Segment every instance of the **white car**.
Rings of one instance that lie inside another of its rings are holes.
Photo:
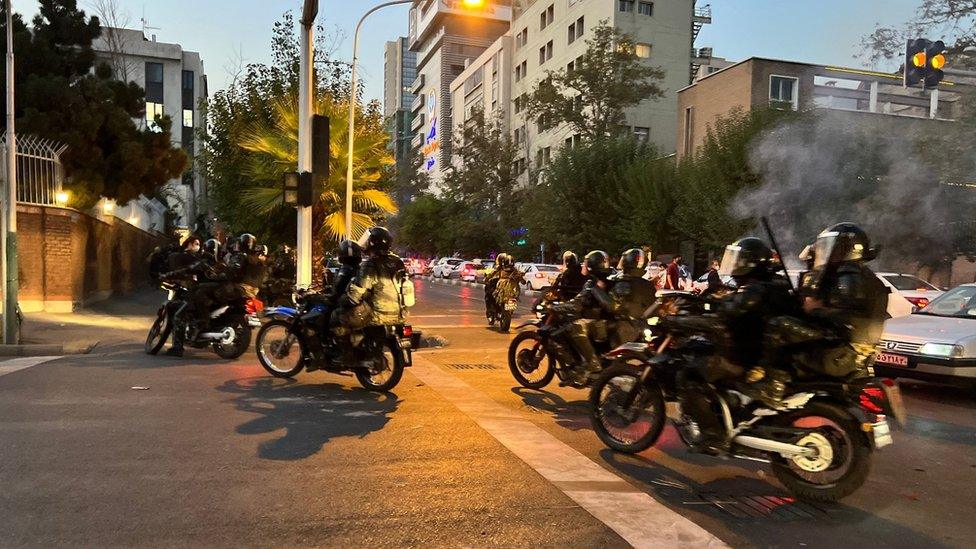
[[[917,379],[925,381],[945,382],[976,387],[976,284],[966,284],[945,292],[916,314],[891,319],[886,322],[875,365],[876,373],[882,376]]]
[[[432,270],[432,276],[435,278],[441,278],[445,279],[449,278],[451,271],[455,270],[463,261],[461,258],[443,258],[436,263]]]
[[[523,264],[526,282],[525,284],[527,288],[538,291],[545,287],[548,287],[553,285],[561,271],[560,267],[556,265],[540,264]]]
[[[909,313],[922,309],[938,296],[942,295],[943,291],[929,283],[913,275],[897,273],[879,272],[878,277],[891,291],[889,302],[892,296],[899,296],[911,303],[912,309]]]

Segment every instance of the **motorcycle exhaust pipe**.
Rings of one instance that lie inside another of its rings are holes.
[[[217,340],[223,338],[224,334],[219,332],[206,332],[208,333],[203,333],[198,336],[199,339],[204,340]]]
[[[786,458],[801,456],[809,457],[817,454],[814,449],[767,439],[745,435],[739,435],[732,439],[734,443],[750,448],[768,452],[776,453]]]

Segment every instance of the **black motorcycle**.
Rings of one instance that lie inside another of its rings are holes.
[[[778,480],[798,498],[833,502],[854,492],[868,477],[872,451],[893,443],[887,418],[892,418],[896,425],[903,425],[904,413],[898,388],[892,381],[857,373],[840,378],[805,371],[787,385],[785,395],[775,407],[741,393],[736,387],[705,383],[697,374],[714,351],[708,339],[657,329],[653,342],[623,345],[606,356],[616,364],[603,371],[590,390],[591,420],[598,437],[610,448],[625,453],[638,453],[655,444],[669,418],[684,442],[697,452],[767,462]],[[722,443],[706,442],[705,429],[722,433]],[[666,403],[673,403],[668,417]]]
[[[249,348],[252,328],[260,325],[257,315],[263,308],[263,304],[258,298],[251,298],[241,295],[239,299],[219,305],[207,313],[210,318],[209,326],[205,332],[200,327],[200,319],[192,319],[183,326],[186,345],[195,348],[204,348],[210,346],[219,357],[227,359],[237,359]],[[170,298],[158,309],[156,318],[148,333],[144,347],[146,354],[155,355],[160,351],[171,334],[176,324],[174,320],[189,304],[187,300],[190,290],[178,281],[161,281],[161,288],[170,292]]]
[[[412,327],[408,325],[377,326],[355,331],[347,337],[334,336],[328,329],[329,310],[321,293],[300,293],[296,297],[297,308],[283,307],[272,307],[265,310],[264,316],[271,319],[257,332],[256,349],[259,361],[268,373],[278,378],[291,378],[303,370],[321,370],[333,373],[352,372],[366,389],[377,391],[390,391],[400,382],[404,368],[412,365]]]

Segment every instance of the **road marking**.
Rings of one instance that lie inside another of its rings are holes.
[[[420,355],[414,355],[412,373],[474,421],[519,458],[588,512],[614,531],[634,547],[725,547],[723,542],[703,528],[644,493],[636,490],[623,479],[608,471],[515,412],[503,406]]]
[[[0,362],[0,376],[6,375],[17,371],[35,366],[42,363],[62,358],[62,356],[44,356],[42,357],[23,357],[6,360]]]

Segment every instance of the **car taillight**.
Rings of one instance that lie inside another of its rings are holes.
[[[926,307],[929,303],[929,299],[921,297],[906,297],[906,299],[919,309]]]
[[[403,328],[403,337],[408,338],[412,336],[412,326],[410,325],[404,325]]]
[[[860,394],[859,403],[864,410],[877,415],[884,415],[884,410],[876,403],[886,401],[886,397],[883,390],[877,387],[865,387]]]
[[[545,275],[542,273],[537,272],[536,274],[535,272],[535,277],[538,278],[545,278]]]

